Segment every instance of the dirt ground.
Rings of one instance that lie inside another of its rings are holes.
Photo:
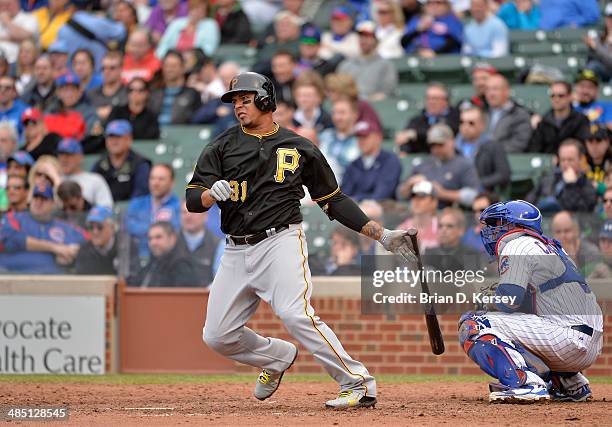
[[[68,424],[73,425],[176,425],[180,424],[249,426],[338,425],[453,425],[498,425],[503,426],[532,425],[612,425],[612,384],[593,384],[594,401],[586,403],[553,403],[533,405],[492,405],[487,402],[486,383],[379,384],[379,402],[375,408],[344,411],[331,411],[324,408],[324,401],[332,397],[336,391],[333,382],[284,382],[276,395],[264,402],[257,401],[252,395],[252,384],[205,384],[149,385],[0,383],[0,405],[68,405],[70,416]]]

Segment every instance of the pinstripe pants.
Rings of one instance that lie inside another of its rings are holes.
[[[541,358],[553,372],[578,372],[587,368],[595,362],[602,349],[603,341],[601,331],[593,331],[593,337],[563,325],[556,323],[548,318],[531,314],[517,313],[488,312],[484,315],[490,322],[491,328],[482,330],[480,334],[498,332],[510,339],[519,343],[528,350]]]
[[[304,233],[299,225],[292,225],[289,229],[268,238],[253,246],[227,244],[218,272],[211,287],[203,335],[203,339],[209,347],[231,359],[275,373],[287,369],[294,356],[294,346],[283,340],[259,335],[245,325],[256,310],[261,300],[269,303],[288,331],[299,343],[303,345],[339,384],[342,390],[359,390],[372,397],[376,397],[376,383],[364,365],[349,356],[332,330],[316,316],[310,302],[312,291],[311,275],[307,262],[307,249]]]

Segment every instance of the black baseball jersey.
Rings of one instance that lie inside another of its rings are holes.
[[[187,187],[187,193],[190,189],[202,191],[210,188],[217,180],[225,180],[229,182],[232,190],[231,198],[224,202],[218,202],[221,212],[221,230],[227,234],[241,236],[257,233],[273,227],[301,222],[300,201],[305,195],[303,185],[307,187],[314,202],[321,202],[330,198],[340,191],[334,175],[324,156],[319,149],[308,140],[287,129],[275,125],[275,130],[265,135],[255,135],[238,125],[227,130],[204,149],[198,160],[193,177]]]

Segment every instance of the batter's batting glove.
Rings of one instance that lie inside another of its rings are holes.
[[[392,230],[384,229],[384,232],[379,241],[387,251],[389,251],[400,256],[410,263],[416,263],[417,259],[412,246],[411,242],[407,237],[407,231],[403,230]]]
[[[220,180],[215,182],[212,186],[209,191],[210,196],[217,201],[225,201],[229,199],[232,193],[230,185],[226,180]]]

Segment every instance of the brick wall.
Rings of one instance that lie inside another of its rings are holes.
[[[449,315],[439,316],[440,325],[445,339],[446,352],[442,355],[437,357],[431,353],[424,317],[420,315],[397,315],[393,318],[382,315],[361,315],[359,298],[338,296],[312,297],[311,302],[317,315],[335,331],[347,351],[355,358],[365,363],[372,374],[447,374],[472,375],[482,373],[466,356],[457,341],[457,322],[460,315]],[[262,335],[287,339],[296,343],[288,334],[267,304],[262,303],[248,326]],[[612,315],[606,315],[605,320],[604,348],[598,360],[586,373],[592,375],[612,375]],[[306,373],[320,373],[324,371],[308,352],[300,347],[301,351],[293,372]],[[254,372],[254,369],[237,363],[235,368],[240,372]],[[607,301],[603,312],[612,313],[612,301]]]

